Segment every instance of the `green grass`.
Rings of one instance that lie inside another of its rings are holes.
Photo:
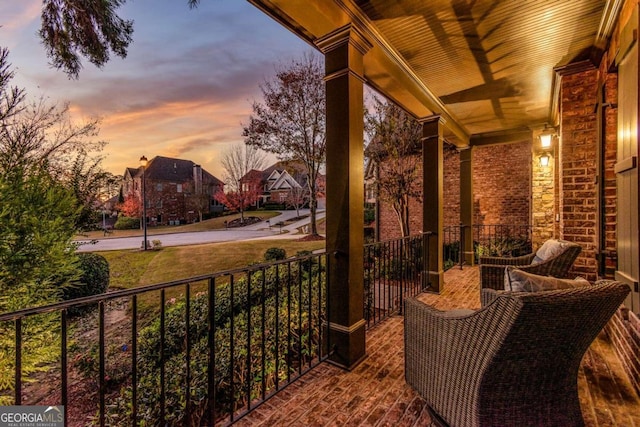
[[[110,268],[110,289],[128,289],[151,284],[168,282],[228,270],[241,268],[254,263],[264,262],[263,256],[268,248],[277,247],[285,249],[288,256],[294,256],[299,251],[324,249],[325,241],[288,240],[264,240],[215,243],[189,246],[167,247],[157,251],[126,250],[97,252],[108,260]],[[139,296],[139,310],[144,317],[154,313],[158,306],[159,297],[157,292],[150,292]],[[166,299],[179,298],[184,292],[184,285],[166,291]],[[193,286],[192,293],[205,289],[205,283]]]

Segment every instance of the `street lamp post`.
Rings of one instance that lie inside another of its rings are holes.
[[[145,251],[148,249],[147,238],[147,233],[146,210],[146,179],[145,175],[147,164],[147,158],[143,155],[140,159],[140,164],[142,167],[142,213],[143,235],[143,248]]]

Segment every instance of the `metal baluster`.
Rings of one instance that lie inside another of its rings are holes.
[[[68,420],[68,379],[68,359],[67,342],[68,338],[67,319],[67,310],[62,308],[61,313],[61,402],[64,408],[64,419]]]
[[[131,304],[132,306],[132,331],[131,341],[132,345],[131,349],[132,375],[132,420],[133,426],[137,426],[137,411],[138,407],[137,402],[137,295],[133,295]]]
[[[216,361],[215,348],[215,307],[216,303],[215,288],[215,278],[209,278],[208,283],[208,337],[209,362],[208,367],[208,403],[209,425],[214,425],[216,420],[215,411],[216,392],[215,381],[215,365]]]
[[[190,296],[191,290],[190,283],[186,283],[185,320],[186,356],[185,390],[185,422],[187,426],[191,426],[191,370],[190,366],[191,356],[190,322]]]

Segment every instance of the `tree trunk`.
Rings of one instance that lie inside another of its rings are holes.
[[[316,216],[316,209],[317,203],[315,194],[311,196],[310,205],[310,234],[314,236],[318,235]]]

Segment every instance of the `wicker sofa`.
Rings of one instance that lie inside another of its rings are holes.
[[[586,350],[623,301],[629,290],[628,286],[619,282],[606,282],[590,286],[538,292],[512,292],[483,289],[483,300],[489,303],[478,311],[464,311],[442,312],[413,298],[405,300],[405,374],[407,382],[423,396],[440,424],[465,427],[484,426],[584,426],[578,397],[577,376],[580,363]]]
[[[504,275],[505,267],[509,265],[518,266],[519,269],[538,275],[564,278],[583,248],[579,245],[565,240],[549,240],[535,253],[530,254],[518,257],[493,257],[483,256],[479,258],[479,263],[481,284],[481,288],[498,289],[504,289]],[[543,259],[536,258],[546,245],[554,244],[557,243],[561,246],[562,250],[550,257]]]

